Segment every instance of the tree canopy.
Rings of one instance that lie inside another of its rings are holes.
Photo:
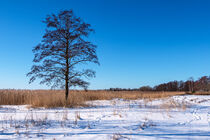
[[[88,40],[89,35],[94,31],[91,27],[91,25],[85,22],[79,17],[75,16],[72,10],[64,10],[66,11],[61,11],[57,14],[52,14],[47,16],[43,22],[47,27],[44,35],[42,41],[38,45],[33,48],[34,58],[33,60],[34,64],[31,69],[31,71],[26,75],[30,77],[30,83],[37,79],[37,78],[41,79],[40,84],[45,84],[54,88],[66,88],[66,99],[68,98],[68,94],[70,86],[78,86],[86,89],[88,87],[89,83],[83,79],[88,78],[95,77],[95,71],[89,69],[85,69],[80,65],[83,64],[92,63],[99,64],[98,58],[96,54],[96,50],[97,46],[92,43]]]

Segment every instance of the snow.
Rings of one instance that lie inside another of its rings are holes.
[[[169,98],[150,100],[128,100],[118,99],[86,102],[93,107],[75,108],[63,108],[47,109],[43,108],[35,109],[30,108],[26,105],[20,106],[0,106],[0,139],[76,139],[100,139],[143,139],[210,139],[210,96],[184,95],[186,96],[174,96]]]

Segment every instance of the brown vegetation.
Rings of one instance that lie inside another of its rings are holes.
[[[33,107],[47,107],[45,108],[61,107],[65,106],[65,95],[63,90],[0,90],[0,105],[30,105]],[[182,95],[186,93],[182,92],[152,92],[130,91],[114,91],[96,90],[86,91],[88,92],[81,90],[74,90],[70,92],[70,97],[67,102],[67,107],[86,106],[85,102],[87,101],[98,100],[110,100],[114,98],[130,99],[130,100],[146,98],[147,99],[162,98],[171,96],[176,95]]]
[[[193,95],[210,95],[210,92],[204,91],[200,91],[198,92],[194,92]],[[187,93],[190,94],[192,93]]]

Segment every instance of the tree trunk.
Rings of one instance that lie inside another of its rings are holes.
[[[69,91],[69,58],[68,54],[69,48],[69,42],[67,38],[66,47],[66,65],[65,80],[65,94],[66,104],[67,102]]]
[[[66,78],[65,89],[65,98],[67,102],[69,91],[68,80]]]

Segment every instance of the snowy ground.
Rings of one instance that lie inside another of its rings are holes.
[[[176,96],[165,99],[160,99],[151,101],[147,100],[135,100],[133,101],[118,99],[107,101],[97,101],[89,102],[93,107],[70,109],[63,108],[53,109],[31,109],[26,106],[0,106],[0,139],[68,139],[101,139],[105,140],[114,139],[200,139],[210,139],[210,96],[197,96],[190,95],[186,96]]]

